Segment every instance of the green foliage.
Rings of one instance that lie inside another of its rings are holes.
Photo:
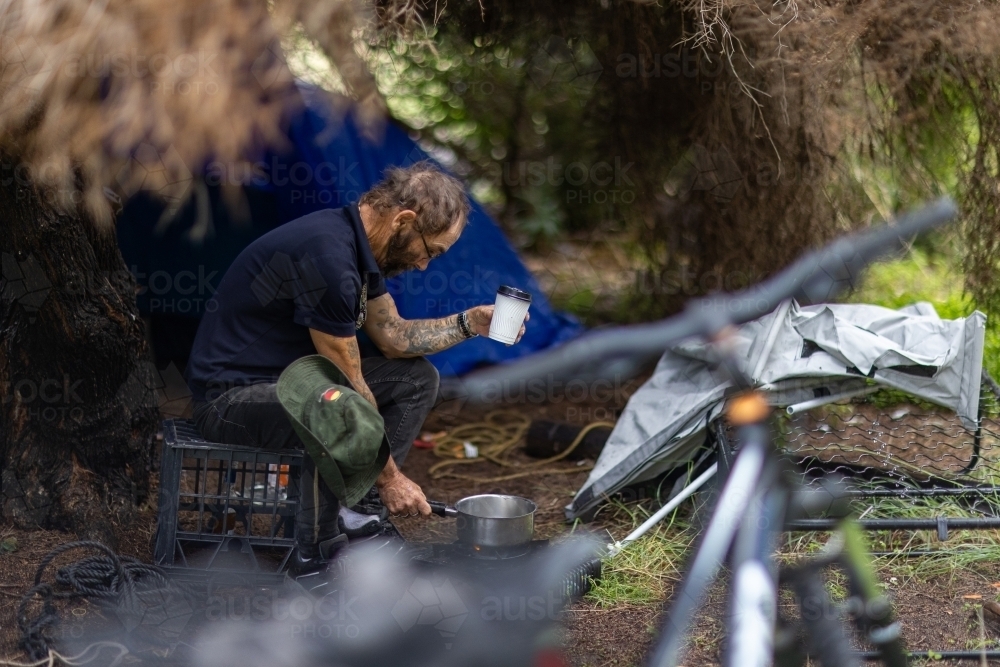
[[[520,231],[526,235],[532,245],[541,246],[549,245],[560,235],[565,216],[551,190],[546,188],[528,188],[521,194],[521,199],[528,206],[519,219],[518,224]]]
[[[594,142],[587,139],[585,111],[601,68],[587,42],[560,39],[534,33],[529,25],[515,38],[502,42],[478,38],[471,40],[439,28],[423,43],[396,42],[389,49],[370,52],[369,61],[393,115],[415,130],[423,146],[464,174],[478,200],[494,209],[503,224],[525,245],[544,245],[565,230],[596,224],[593,206],[573,206],[578,201],[589,201],[589,168],[595,164]]]
[[[964,216],[948,238],[948,262],[962,271],[938,271],[940,239],[917,240],[918,259],[881,271],[876,298],[860,299],[897,307],[926,292],[944,318],[972,311],[972,297],[985,313],[1000,312],[1000,226],[996,147],[1000,142],[1000,90],[994,84],[997,61],[971,57],[967,40],[936,38],[908,23],[913,13],[902,6],[892,10],[900,28],[889,35],[853,9],[831,23],[807,11],[778,32],[767,15],[747,9],[735,34],[741,47],[727,59],[711,37],[697,50],[678,45],[702,20],[675,3],[501,4],[485,9],[475,4],[449,6],[427,18],[428,33],[371,43],[367,59],[394,116],[410,126],[423,147],[467,178],[476,197],[490,208],[518,246],[546,251],[572,232],[596,230],[612,236],[636,256],[634,270],[656,276],[679,268],[697,275],[695,294],[626,288],[607,317],[646,321],[680,309],[688,298],[714,289],[701,277],[738,270],[756,280],[830,238],[944,193],[959,199]],[[836,55],[823,30],[837,24],[855,25],[857,38]],[[593,313],[601,298],[583,292],[568,305]],[[942,25],[965,26],[966,14],[956,9],[942,12]],[[751,104],[744,84],[761,92]],[[772,43],[781,34],[797,46]],[[999,350],[991,333],[990,353]]]
[[[870,115],[876,122],[848,148],[846,161],[856,171],[867,195],[882,216],[945,193],[960,201],[961,219],[952,224],[950,237],[954,246],[949,256],[954,266],[962,269],[956,274],[957,283],[946,301],[934,303],[954,314],[948,315],[938,308],[943,318],[971,312],[973,300],[981,311],[1000,316],[1000,264],[997,260],[1000,237],[998,175],[997,145],[1000,141],[1000,124],[996,119],[1000,93],[995,87],[997,60],[980,61],[976,58],[947,57],[940,52],[921,66],[910,71],[904,84],[870,86],[866,92]],[[898,267],[893,278],[907,278],[908,268]],[[935,241],[917,240],[917,248],[928,249]]]
[[[939,239],[935,245],[931,240],[931,249],[916,247],[903,258],[892,261],[878,263],[869,268],[861,285],[847,300],[854,302],[876,304],[891,308],[898,308],[920,301],[928,301],[934,305],[939,315],[944,318],[966,316],[975,309],[971,300],[964,292],[961,273],[954,263],[954,257],[944,241]]]
[[[881,409],[885,409],[902,404],[910,404],[926,410],[939,410],[939,406],[899,390],[890,388],[882,388],[874,393],[863,397],[862,401],[873,405]]]

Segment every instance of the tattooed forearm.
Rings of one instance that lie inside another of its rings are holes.
[[[355,391],[377,408],[377,403],[375,398],[364,379],[362,372],[360,351],[358,346],[356,337],[334,337],[310,328],[310,335],[318,353],[330,359],[343,373]]]
[[[367,400],[378,409],[377,401],[367,385],[362,374],[360,351],[356,339],[350,339],[346,347],[346,354],[348,358],[349,369],[345,374],[357,393]]]
[[[421,356],[434,353],[451,347],[466,339],[458,324],[457,315],[433,320],[415,320],[406,322],[401,329],[401,338],[406,344],[405,353],[411,356]]]
[[[375,312],[376,326],[385,333],[387,338],[392,341],[393,347],[399,356],[407,357],[424,356],[445,350],[464,340],[465,337],[459,328],[456,315],[438,319],[404,320],[388,304],[380,303]]]

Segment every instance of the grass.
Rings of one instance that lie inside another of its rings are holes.
[[[615,557],[606,560],[602,576],[589,595],[591,601],[601,606],[660,604],[680,580],[698,532],[689,519],[690,508],[682,506],[643,538],[629,545]],[[951,531],[948,541],[941,542],[934,531],[868,531],[866,535],[871,551],[896,553],[874,558],[873,565],[880,580],[887,581],[894,577],[900,586],[915,581],[948,580],[958,572],[978,572],[984,576],[996,574],[996,564],[1000,562],[1000,531],[992,530]],[[968,518],[982,517],[986,508],[973,508],[953,497],[912,498],[908,499],[879,497],[855,501],[854,513],[869,518],[929,518],[933,517]],[[796,532],[785,534],[778,558],[788,562],[817,553],[826,543],[830,534],[825,532]],[[651,514],[645,507],[612,503],[604,519],[617,539],[622,537],[644,521]],[[985,485],[1000,486],[1000,471],[987,459],[980,466],[976,482]],[[830,571],[828,580],[832,593],[843,594],[843,579],[837,571]],[[984,500],[996,511],[1000,506],[1000,496],[984,496]],[[933,555],[914,558],[907,555],[915,551],[934,551]]]
[[[952,531],[947,542],[939,542],[932,531],[871,531],[866,533],[871,551],[895,551],[897,555],[873,558],[873,565],[880,580],[886,581],[895,576],[898,585],[941,578],[948,580],[957,573],[975,571],[984,574],[995,573],[995,566],[1000,560],[1000,532],[993,530],[969,531]],[[661,603],[675,584],[680,581],[692,544],[697,536],[686,521],[675,519],[672,525],[661,526],[627,547],[616,556],[605,561],[602,576],[588,595],[588,599],[602,607],[622,605],[653,605]],[[865,503],[869,518],[977,517],[982,515],[961,506],[953,500],[926,499],[916,502],[894,499],[879,499]],[[778,558],[788,563],[818,553],[827,542],[830,533],[820,532],[786,533]],[[829,571],[829,585],[836,598],[846,595],[843,577],[838,571]],[[911,558],[907,554],[914,551],[935,551],[934,555]],[[637,514],[636,527],[646,517]],[[1000,508],[1000,500],[993,503]]]
[[[602,575],[588,595],[588,599],[602,607],[611,607],[621,605],[649,605],[661,603],[673,585],[680,580],[690,547],[696,535],[679,509],[640,539],[628,545],[614,557],[605,560]],[[642,506],[628,506],[620,502],[613,502],[610,508],[610,516],[604,519],[610,523],[617,538],[621,538],[648,518],[650,513]]]
[[[899,556],[880,557],[874,561],[879,575],[911,578],[922,581],[938,578],[950,579],[957,572],[986,571],[1000,561],[1000,534],[994,530],[974,530],[970,531],[953,531],[946,542],[938,542],[936,534],[930,531],[876,531],[868,533],[868,539],[873,551],[895,551]],[[981,513],[964,506],[954,498],[928,498],[917,501],[898,499],[881,498],[866,501],[869,518],[926,518],[930,517],[969,518],[983,517]],[[905,555],[914,551],[933,551],[934,555],[911,559]],[[987,502],[995,509],[1000,507],[1000,498],[985,496]]]

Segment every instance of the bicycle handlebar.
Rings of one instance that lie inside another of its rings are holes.
[[[820,250],[808,253],[771,278],[737,293],[699,299],[689,304],[682,314],[653,323],[614,328],[593,333],[559,347],[510,364],[471,374],[463,381],[463,389],[471,400],[487,400],[499,388],[545,376],[562,378],[571,373],[574,378],[608,378],[633,375],[648,360],[659,356],[671,345],[695,336],[712,337],[728,326],[746,323],[770,313],[784,300],[792,298],[805,305],[828,301],[856,283],[863,269],[879,257],[904,247],[912,237],[945,223],[957,215],[957,207],[950,197],[943,197],[929,205],[904,215],[892,224],[840,238]]]

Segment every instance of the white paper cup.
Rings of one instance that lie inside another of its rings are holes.
[[[516,340],[531,302],[531,294],[509,286],[500,286],[496,294],[495,308],[490,327],[489,338],[507,344],[513,344]]]

